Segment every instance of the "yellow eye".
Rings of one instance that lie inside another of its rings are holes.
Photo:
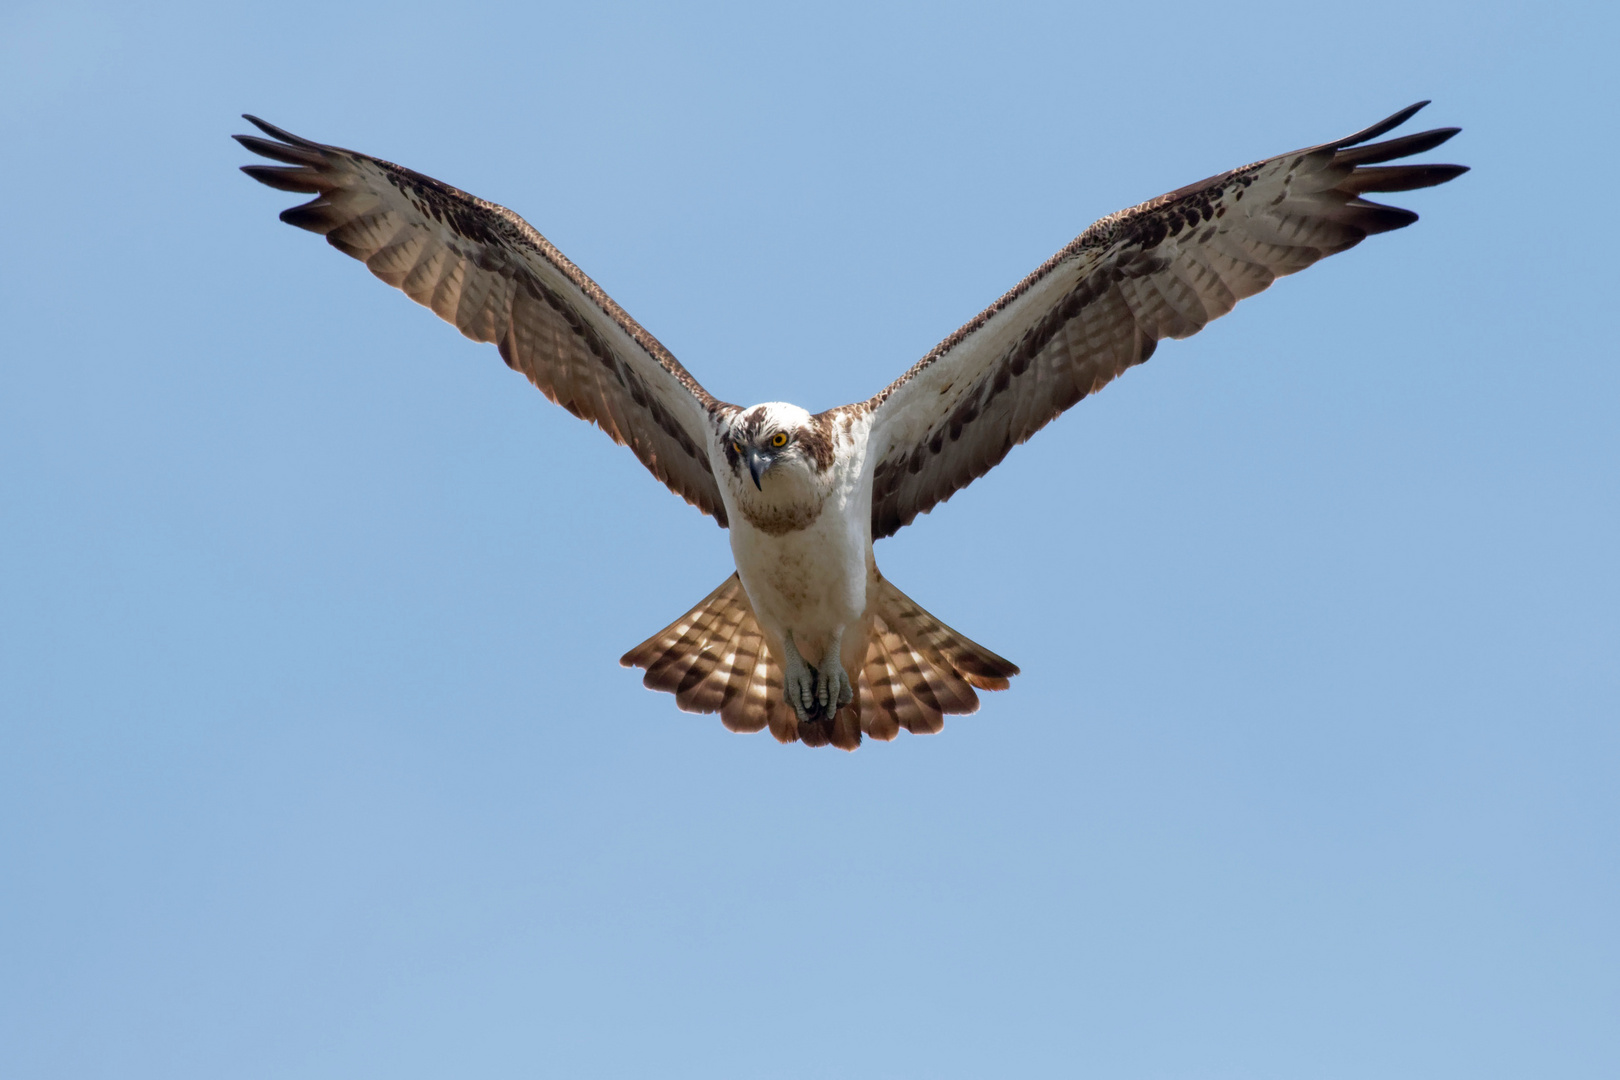
[[[741,455],[743,451],[741,444],[737,442],[733,442],[732,446],[735,453]]]
[[[770,445],[775,448],[780,448],[786,445],[788,441],[788,435],[784,432],[779,432],[770,439]]]

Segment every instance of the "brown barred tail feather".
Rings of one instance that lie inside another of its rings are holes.
[[[768,728],[778,741],[855,750],[864,734],[883,740],[893,739],[902,727],[917,735],[941,731],[944,715],[974,713],[979,706],[975,689],[1004,690],[1019,668],[943,624],[879,575],[872,585],[868,601],[873,623],[862,666],[851,673],[856,686],[856,699],[830,720],[801,721],[783,699],[782,671],[769,649],[738,576],[734,574],[689,612],[624,655],[621,665],[647,669],[643,681],[648,688],[675,694],[678,707],[687,712],[718,713],[728,730],[753,733]]]
[[[893,739],[901,727],[915,734],[932,734],[942,730],[945,715],[974,713],[980,707],[974,688],[989,690],[1007,689],[1010,678],[1020,672],[1017,666],[947,626],[879,575],[868,595],[874,624],[865,664],[858,678],[856,702],[863,732],[877,739]]]
[[[650,689],[675,693],[678,707],[686,712],[719,713],[726,728],[738,732],[758,732],[768,725],[780,741],[794,741],[790,731],[797,718],[783,699],[781,671],[768,649],[739,576],[735,573],[682,617],[625,654],[621,666],[646,668],[643,684]]]

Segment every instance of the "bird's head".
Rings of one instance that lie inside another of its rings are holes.
[[[725,435],[724,451],[728,465],[741,485],[751,485],[763,493],[766,475],[810,481],[832,465],[832,441],[826,427],[804,409],[788,403],[773,402],[754,406],[735,414]]]

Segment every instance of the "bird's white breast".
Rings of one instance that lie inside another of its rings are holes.
[[[828,644],[865,615],[871,558],[871,477],[866,458],[867,423],[861,418],[840,426],[835,433],[833,465],[824,473],[769,471],[762,478],[762,491],[756,491],[750,481],[731,472],[722,453],[712,455],[728,515],[734,560],[758,620],[776,649],[788,632],[803,655],[819,659]]]

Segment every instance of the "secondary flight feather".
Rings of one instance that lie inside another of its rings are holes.
[[[878,573],[872,546],[981,476],[1052,419],[1153,353],[1160,339],[1188,337],[1276,279],[1379,233],[1410,225],[1417,215],[1362,196],[1440,185],[1468,170],[1449,164],[1386,164],[1439,147],[1459,130],[1445,127],[1375,143],[1422,108],[1424,101],[1348,137],[1231,170],[1101,219],[871,399],[815,414],[779,401],[742,408],[713,398],[661,344],[522,218],[498,205],[379,158],[307,140],[248,115],[264,136],[235,136],[246,149],[281,164],[244,166],[242,171],[273,188],[316,196],[280,214],[283,221],[317,233],[477,341],[495,343],[502,358],[550,398],[628,447],[670,489],[729,529],[737,571],[688,613],[625,655],[622,664],[646,668],[645,685],[672,693],[683,710],[717,714],[732,731],[770,730],[779,741],[855,748],[863,738],[940,731],[944,715],[976,712],[978,690],[1005,689],[1019,668],[938,621]]]

